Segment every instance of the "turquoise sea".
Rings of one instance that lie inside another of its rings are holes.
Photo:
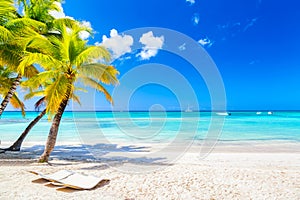
[[[300,112],[276,112],[270,113],[264,112],[260,113],[254,112],[232,112],[227,116],[214,112],[65,112],[61,123],[58,140],[68,142],[73,142],[80,141],[84,143],[92,142],[96,143],[106,141],[128,141],[132,140],[143,143],[151,142],[152,143],[168,142],[174,140],[189,140],[200,141],[209,138],[213,140],[225,141],[277,141],[300,142]],[[35,112],[27,112],[26,116],[24,119],[19,112],[5,112],[0,121],[0,140],[3,142],[12,142],[19,136],[29,123],[39,113]],[[32,130],[26,139],[27,142],[44,141],[46,140],[51,123],[45,116]]]

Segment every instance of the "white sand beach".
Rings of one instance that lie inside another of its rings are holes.
[[[283,151],[283,146],[277,149],[284,152],[276,151],[275,147],[267,148],[262,152],[262,146],[259,148],[246,149],[242,153],[241,148],[230,146],[222,146],[218,147],[204,159],[199,159],[199,154],[193,149],[187,152],[179,159],[175,163],[166,165],[162,162],[132,162],[132,160],[111,160],[107,162],[96,162],[78,161],[75,154],[74,160],[67,160],[62,157],[56,157],[50,162],[51,166],[47,164],[38,164],[29,152],[13,153],[0,154],[0,199],[104,199],[296,199],[300,199],[300,153],[296,142],[293,147],[290,145],[285,147],[291,151]],[[28,170],[35,170],[46,174],[55,172],[63,169],[72,170],[81,173],[101,177],[111,181],[99,183],[95,189],[82,191],[63,188],[58,186],[54,186],[43,180],[37,180],[39,177],[28,172]],[[153,171],[146,171],[138,173],[131,173],[120,171],[120,166],[125,166],[129,169],[139,169],[142,165],[152,167],[154,166]]]

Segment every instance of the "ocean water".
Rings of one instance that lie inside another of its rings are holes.
[[[114,112],[65,112],[60,126],[58,140],[67,142],[98,143],[108,141],[131,141],[145,143],[160,143],[174,141],[190,141],[217,140],[226,142],[235,141],[285,141],[300,142],[300,112],[275,112],[271,114],[264,112],[258,114],[255,112],[233,112],[228,116],[224,116],[214,112]],[[0,121],[0,140],[3,142],[14,142],[30,122],[38,113],[29,111],[24,119],[19,112],[5,112]],[[27,142],[46,141],[51,123],[45,116],[31,131],[26,140]]]

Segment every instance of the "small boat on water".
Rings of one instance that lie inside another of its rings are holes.
[[[229,112],[217,112],[216,114],[220,116],[230,116],[232,114]]]
[[[269,110],[268,115],[272,115],[274,113],[270,111]]]
[[[188,104],[187,110],[186,108],[185,112],[192,112],[192,111],[189,106]]]
[[[256,112],[257,115],[261,115],[263,113],[261,112]]]

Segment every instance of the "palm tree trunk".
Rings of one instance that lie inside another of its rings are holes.
[[[46,114],[46,109],[44,109],[34,120],[30,122],[30,123],[24,131],[20,136],[20,137],[14,142],[15,143],[8,148],[3,150],[8,151],[20,151],[20,149],[25,138],[33,127],[37,124],[42,117]]]
[[[70,97],[71,89],[67,89],[69,90],[67,91],[65,97],[60,104],[60,106],[52,122],[52,123],[47,140],[43,154],[40,156],[39,161],[40,162],[48,162],[49,157],[55,146],[56,141],[59,127],[62,116],[67,105],[68,101]]]
[[[22,78],[21,74],[18,74],[18,75],[14,81],[10,89],[5,97],[2,102],[0,106],[0,117],[1,117],[3,112],[7,106],[10,100],[15,92],[18,85],[19,85]]]

